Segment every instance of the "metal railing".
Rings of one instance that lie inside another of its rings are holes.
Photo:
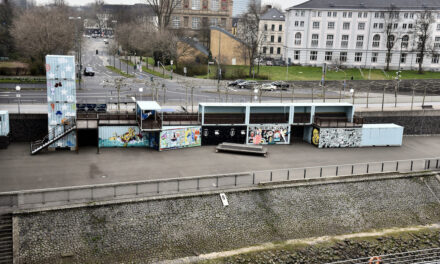
[[[345,117],[315,117],[314,120],[314,124],[320,127],[331,127],[342,128],[340,127],[347,128],[362,127],[363,122],[363,118],[359,117],[355,117],[353,118],[353,122],[349,122],[347,118]]]
[[[283,169],[216,175],[164,179],[119,183],[43,189],[0,193],[0,208],[20,208],[25,209],[39,207],[67,205],[78,203],[104,201],[179,194],[240,188],[247,188],[256,186],[261,183],[290,181],[308,179],[316,179],[326,177],[330,177],[397,172],[401,173],[440,169],[440,158],[405,160],[363,163],[339,165]]]
[[[426,264],[430,263],[434,264],[435,263],[440,263],[440,248],[430,248],[432,249],[427,249],[412,251],[402,252],[390,254],[367,257],[360,258],[347,260],[328,263],[331,264],[355,264],[378,263],[397,264],[397,263],[401,264],[426,263]]]

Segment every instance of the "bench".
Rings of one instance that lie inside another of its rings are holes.
[[[433,105],[422,105],[422,109],[433,109]]]
[[[260,145],[250,145],[231,143],[220,143],[216,148],[216,152],[222,151],[227,152],[243,153],[250,154],[257,154],[262,155],[266,157],[267,155],[267,149],[264,147]]]

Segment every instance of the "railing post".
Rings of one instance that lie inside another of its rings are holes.
[[[306,179],[306,170],[308,169],[304,169],[304,179]]]
[[[252,184],[255,185],[255,171],[253,174]]]
[[[351,174],[352,176],[354,173],[354,165],[352,165]]]
[[[94,198],[93,187],[91,187],[91,199],[93,202]]]
[[[138,184],[136,184],[136,197],[138,194]]]
[[[436,162],[436,170],[438,168],[439,164],[439,159],[437,159]]]
[[[320,177],[322,177],[322,166],[320,169]]]
[[[396,164],[396,173],[398,171],[399,165],[399,161],[397,161]]]
[[[67,190],[67,201],[70,202],[70,190]]]
[[[219,186],[219,176],[217,176],[216,179],[216,188],[220,187]]]
[[[45,204],[45,192],[42,192],[42,203]]]
[[[288,168],[287,173],[287,180],[290,180],[290,171]]]
[[[273,177],[272,170],[270,173],[270,182],[272,182]]]
[[[116,197],[116,186],[113,186],[114,190],[114,197]]]
[[[338,171],[339,167],[337,165],[336,167],[336,176],[338,176]]]
[[[384,172],[384,162],[382,162],[381,171],[382,172]]]
[[[368,175],[369,171],[369,163],[367,163],[367,167],[366,172]]]
[[[157,192],[159,195],[160,191],[160,183],[158,180],[157,185]]]
[[[197,190],[201,189],[200,188],[200,184],[199,186],[200,180],[200,178],[197,178]]]
[[[427,169],[430,169],[430,166],[431,160],[428,160],[428,165]]]
[[[410,171],[413,171],[413,161],[411,159],[411,164]]]
[[[234,184],[234,186],[237,186],[237,175],[235,175]]]
[[[180,192],[180,182],[181,181],[177,180],[177,192]]]

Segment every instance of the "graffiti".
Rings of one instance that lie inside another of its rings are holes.
[[[331,148],[352,147],[357,147],[361,146],[362,136],[362,128],[321,128],[319,132],[319,139],[318,148]]]
[[[288,125],[264,125],[260,126],[249,126],[248,133],[248,144],[289,144],[290,140],[289,139],[289,134],[290,134]]]
[[[113,127],[99,127],[99,147],[145,147],[149,145],[147,140],[137,127],[132,127],[117,126]]]
[[[165,130],[160,133],[160,150],[169,149],[181,148],[190,147],[201,146],[201,138],[200,133],[201,127],[188,127],[186,128],[178,128]]]
[[[319,146],[320,132],[318,128],[313,128],[312,134],[312,138],[311,141],[313,145],[318,146]]]

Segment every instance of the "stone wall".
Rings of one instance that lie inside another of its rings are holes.
[[[362,139],[362,128],[320,128],[319,148],[337,148],[356,147],[360,147]]]
[[[440,110],[420,110],[416,111],[387,111],[383,112],[379,111],[359,112],[355,114],[364,118],[364,122],[369,124],[378,123],[394,123],[404,127],[404,135],[423,135],[440,134]]]
[[[324,184],[270,189],[262,189],[227,193],[229,206],[223,207],[218,193],[169,199],[155,199],[137,202],[52,210],[41,212],[28,212],[14,215],[15,230],[18,235],[17,244],[19,253],[16,257],[18,263],[58,263],[65,260],[71,263],[98,263],[137,262],[148,263],[211,252],[229,250],[265,242],[328,235],[344,234],[382,228],[434,223],[440,222],[440,205],[433,194],[426,189],[425,181],[436,194],[440,196],[440,183],[433,177],[388,179],[387,180]]]

